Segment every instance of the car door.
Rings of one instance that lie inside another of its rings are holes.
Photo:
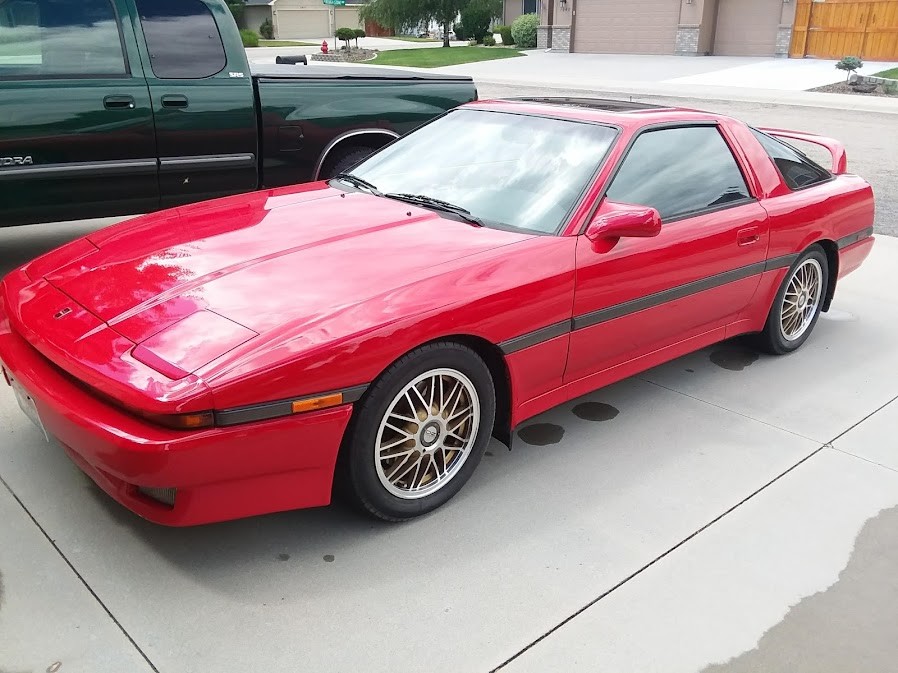
[[[157,161],[150,102],[133,31],[120,21],[122,8],[111,0],[0,0],[0,222],[0,226],[35,222],[144,212],[158,207]]]
[[[154,114],[160,167],[161,204],[165,207],[256,189],[258,178],[256,163],[258,136],[251,74],[247,71],[245,54],[233,19],[223,3],[208,4],[200,0],[134,0],[138,18],[136,29],[144,38],[142,44]],[[229,54],[225,45],[233,45],[240,53]]]
[[[721,128],[712,123],[647,129],[635,137],[605,191],[604,200],[655,207],[663,217],[660,234],[653,238],[621,238],[612,248],[597,246],[584,236],[578,239],[574,323],[565,381],[570,382],[680,342],[695,341],[717,332],[722,340],[726,325],[734,321],[750,302],[764,269],[769,236],[766,213],[750,188]]]

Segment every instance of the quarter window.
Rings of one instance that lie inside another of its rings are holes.
[[[0,78],[106,77],[127,75],[126,62],[114,10],[109,0],[0,0]]]
[[[150,56],[151,67],[156,77],[162,79],[197,79],[209,77],[221,71],[227,65],[223,43],[212,13],[201,0],[135,0]]]
[[[608,198],[615,201],[653,207],[658,210],[664,221],[740,203],[751,198],[743,176],[729,148],[716,127],[705,126],[666,129],[642,133],[634,142],[607,192]]]
[[[831,178],[831,174],[802,153],[789,145],[779,140],[752,128],[754,135],[772,159],[788,187],[793,190],[797,190],[827,181]]]

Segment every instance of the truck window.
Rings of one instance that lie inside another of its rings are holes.
[[[83,78],[121,76],[128,72],[115,13],[110,0],[0,0],[0,79],[17,79],[73,77]]]
[[[209,77],[223,70],[226,64],[226,58],[223,43],[213,16],[208,7],[199,0],[135,0],[149,53],[153,72],[158,79],[197,79]]]

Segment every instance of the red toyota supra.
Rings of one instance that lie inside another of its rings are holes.
[[[587,99],[481,101],[456,109],[388,146],[332,180],[232,197],[143,216],[73,241],[13,271],[0,283],[0,357],[3,373],[26,413],[109,495],[146,519],[169,525],[189,525],[327,504],[338,483],[359,506],[385,520],[402,520],[431,511],[453,497],[472,475],[492,435],[508,443],[515,426],[555,405],[715,342],[747,333],[772,354],[793,352],[809,338],[821,311],[828,310],[841,278],[860,266],[874,245],[872,187],[847,171],[846,152],[837,141],[804,133],[754,128],[732,118],[691,110]],[[832,163],[824,168],[795,147],[804,142],[824,147]]]

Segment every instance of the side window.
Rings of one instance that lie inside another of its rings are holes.
[[[779,140],[754,129],[750,129],[774,162],[788,187],[793,190],[797,190],[827,181],[832,177],[830,173],[794,148]]]
[[[522,9],[524,14],[538,13],[537,0],[522,0]]]
[[[0,0],[0,78],[110,77],[127,75],[127,67],[115,13],[109,0]]]
[[[606,194],[611,200],[657,208],[664,221],[744,201],[751,198],[743,176],[729,148],[715,126],[674,128],[645,132],[635,140]]]
[[[226,57],[220,33],[209,8],[201,0],[135,0],[151,60],[151,67],[156,77],[162,79],[197,79],[209,77],[221,71],[226,66]]]

